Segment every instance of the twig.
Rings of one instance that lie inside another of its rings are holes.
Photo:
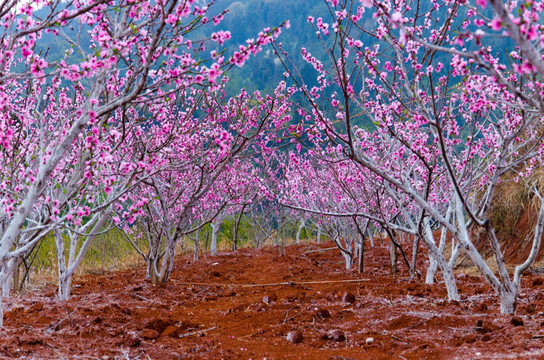
[[[179,338],[181,338],[189,336],[198,334],[209,331],[216,329],[217,329],[217,326],[214,327],[197,331],[187,333],[179,336]]]
[[[392,337],[393,339],[403,343],[408,344],[409,342],[398,337],[394,335],[392,335]]]
[[[207,287],[203,290],[202,290],[193,296],[196,297],[197,297],[203,293],[209,290],[210,288],[211,287]]]
[[[409,329],[414,328],[423,324],[435,318],[437,316],[435,315],[434,315],[429,318],[425,320],[410,326],[399,329],[400,330]]]
[[[464,329],[460,328],[448,327],[450,329],[454,331],[469,332],[473,331],[471,330],[473,329]]]
[[[57,326],[67,319],[70,318],[71,315],[77,311],[75,310],[73,311],[59,321],[54,324],[49,326],[47,330],[44,332],[48,333],[50,332]]]
[[[138,294],[132,293],[132,297],[133,296],[142,300],[150,302],[156,302],[145,297]]]
[[[180,282],[176,282],[176,284],[190,286],[207,286],[211,287],[215,286],[220,287],[257,287],[280,286],[308,285],[321,284],[344,283],[356,283],[361,282],[370,281],[370,279],[349,279],[347,280],[340,280],[318,281],[296,282],[294,281],[273,283],[257,284],[233,284],[211,283],[200,283]]]
[[[254,336],[260,334],[262,330],[259,330],[259,331],[243,336],[238,338],[238,340],[246,341],[250,341],[249,338]]]
[[[326,248],[322,249],[312,250],[304,252],[303,254],[313,253],[318,252],[332,250],[337,249],[339,248],[335,246],[335,247]]]
[[[286,316],[283,322],[285,324],[287,321],[292,320],[297,316],[302,313],[303,310],[301,310],[293,315],[294,316],[289,316],[289,310],[292,310],[290,309],[289,309],[286,314]]]

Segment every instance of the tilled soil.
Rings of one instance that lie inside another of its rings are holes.
[[[443,284],[425,285],[419,280],[410,280],[399,260],[400,275],[394,277],[389,274],[389,249],[383,246],[367,250],[364,274],[345,270],[337,250],[315,251],[316,245],[289,246],[281,257],[277,249],[243,250],[193,262],[187,257],[179,257],[169,284],[156,287],[144,279],[144,269],[138,269],[99,275],[87,275],[76,279],[70,301],[58,301],[53,287],[6,300],[5,324],[0,337],[0,358],[137,359],[469,359],[489,359],[544,358],[544,278],[536,272],[525,276],[517,316],[500,316],[498,299],[479,276],[457,274],[458,286],[463,300],[449,303]],[[332,244],[321,244],[322,249],[329,248]]]

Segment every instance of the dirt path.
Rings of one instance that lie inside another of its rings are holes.
[[[305,252],[316,246],[303,245],[286,248],[286,256],[280,257],[276,249],[242,250],[193,263],[186,258],[179,258],[170,283],[162,287],[155,287],[143,280],[143,269],[80,278],[75,282],[73,298],[68,301],[57,301],[53,288],[7,300],[5,326],[0,337],[0,358],[137,359],[387,359],[485,359],[544,358],[544,278],[539,275],[526,275],[517,317],[499,316],[497,299],[479,277],[461,274],[457,276],[463,300],[458,303],[448,303],[443,285],[426,285],[406,278],[406,272],[395,278],[389,275],[387,266],[388,252],[386,248],[368,249],[366,260],[367,270],[363,275],[344,270],[338,251]]]

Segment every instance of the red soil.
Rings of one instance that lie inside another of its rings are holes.
[[[544,358],[544,278],[536,273],[525,276],[517,317],[499,315],[497,298],[479,276],[457,274],[458,284],[463,300],[458,303],[448,302],[443,284],[431,285],[408,279],[403,265],[399,262],[400,277],[389,276],[388,248],[367,249],[365,274],[344,270],[338,250],[305,253],[317,247],[307,245],[287,247],[285,256],[279,256],[277,249],[246,250],[206,258],[196,263],[180,256],[170,282],[166,286],[155,287],[142,279],[144,271],[140,269],[80,277],[75,282],[73,296],[69,301],[58,301],[53,288],[8,299],[6,303],[5,324],[0,336],[0,358],[19,358],[182,359],[391,359]],[[356,282],[303,283],[349,279],[362,281]],[[290,285],[250,286],[271,283],[286,283]]]

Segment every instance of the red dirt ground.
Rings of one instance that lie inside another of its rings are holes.
[[[400,277],[389,276],[387,247],[367,249],[365,274],[344,270],[338,250],[314,252],[315,245],[287,246],[285,256],[280,256],[277,249],[252,250],[248,249],[191,262],[188,257],[179,257],[170,282],[166,286],[156,287],[143,280],[144,270],[138,269],[99,275],[87,275],[76,279],[72,299],[59,302],[52,287],[6,300],[5,326],[0,335],[0,358],[136,359],[435,359],[485,359],[544,358],[544,277],[535,273],[525,276],[517,317],[499,315],[497,298],[479,276],[457,274],[458,284],[463,300],[457,303],[448,302],[443,284],[429,285],[408,279],[403,265],[399,261]],[[303,283],[338,280],[362,280],[358,282]],[[290,285],[256,286],[270,283],[285,283]]]

